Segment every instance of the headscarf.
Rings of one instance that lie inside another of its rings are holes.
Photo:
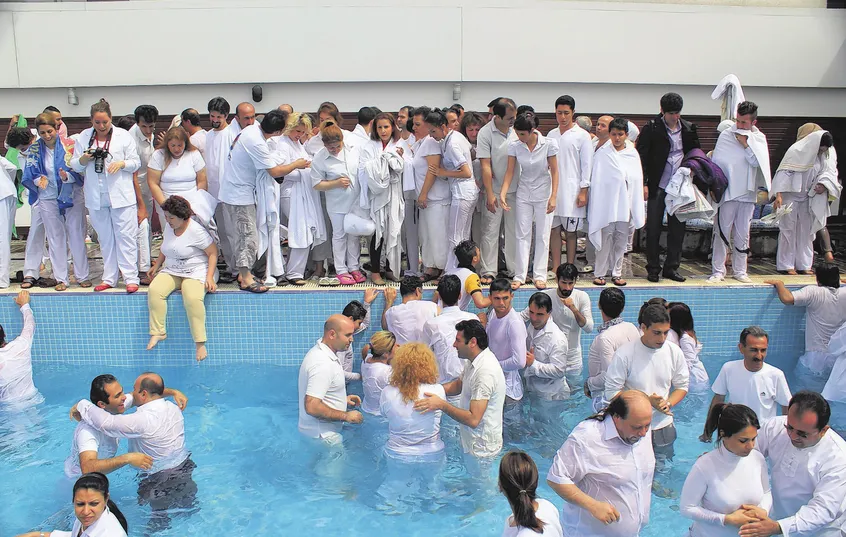
[[[801,140],[813,132],[823,130],[818,124],[814,123],[807,123],[798,128],[797,141]]]

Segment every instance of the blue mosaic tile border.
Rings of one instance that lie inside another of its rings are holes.
[[[148,337],[148,314],[145,294],[33,294],[32,303],[37,323],[33,352],[33,363],[44,365],[54,364],[156,367],[194,364],[194,351],[180,295],[175,293],[168,301],[168,339],[151,352],[145,350]],[[330,291],[271,292],[260,296],[238,292],[218,292],[206,298],[209,359],[203,366],[222,366],[241,363],[256,363],[297,367],[306,352],[322,334],[322,325],[328,314],[340,312],[350,300],[363,300],[361,290],[334,290]],[[707,362],[709,355],[723,360],[739,355],[736,347],[740,330],[751,324],[760,325],[771,334],[770,354],[773,365],[790,369],[804,349],[804,308],[782,306],[771,287],[734,287],[721,288],[705,287],[678,287],[632,288],[625,290],[628,303],[623,317],[634,322],[640,305],[653,296],[662,296],[671,301],[685,301],[693,311],[697,333],[705,347],[701,358]],[[10,340],[19,334],[23,322],[10,295],[0,296],[0,319]],[[373,323],[367,332],[356,337],[355,353],[378,328],[385,297],[380,294],[373,306]],[[602,321],[596,304],[601,289],[584,288],[590,294],[596,326]],[[533,290],[527,289],[517,291],[514,302],[516,308],[524,309]],[[583,333],[582,342],[585,356],[594,335]]]

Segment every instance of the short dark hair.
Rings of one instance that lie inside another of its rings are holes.
[[[410,119],[417,116],[422,116],[424,123],[429,114],[433,110],[427,106],[422,106],[414,109],[409,115]]]
[[[6,140],[7,145],[11,148],[16,148],[20,146],[29,145],[33,142],[33,136],[30,130],[24,127],[11,127],[7,133]]]
[[[472,270],[472,262],[474,257],[476,256],[477,246],[475,242],[469,239],[467,239],[459,243],[453,250],[457,260],[458,267],[470,269]]]
[[[453,111],[454,111],[460,115],[465,110],[463,106],[459,103],[454,103],[449,109]]]
[[[769,339],[768,334],[764,329],[758,326],[753,325],[745,328],[741,331],[740,336],[739,342],[745,346],[748,337],[750,336],[758,338],[765,338]]]
[[[822,261],[815,268],[816,280],[818,285],[837,289],[840,287],[840,275],[838,266],[836,264]]]
[[[644,303],[641,307],[639,311],[638,318],[638,325],[643,324],[643,313],[647,307],[654,305],[667,309],[669,304],[664,298],[660,297],[653,297]]]
[[[513,291],[511,287],[511,281],[505,278],[495,278],[491,283],[489,289],[490,294],[497,292],[507,291],[513,294]]]
[[[570,106],[571,111],[575,111],[575,101],[573,97],[569,95],[563,95],[556,99],[554,107],[557,109],[558,106]]]
[[[534,305],[538,308],[544,309],[548,312],[552,312],[552,301],[549,295],[543,292],[535,292],[530,298],[528,304],[530,305]]]
[[[713,406],[710,411],[706,420],[704,430],[706,436],[710,439],[715,430],[719,432],[717,440],[724,438],[731,437],[740,432],[750,425],[759,430],[760,427],[759,420],[755,412],[750,408],[744,405],[738,404],[732,404],[718,403]]]
[[[445,112],[439,109],[434,109],[427,114],[424,119],[425,123],[438,127],[442,127],[447,125],[447,121],[446,117]]]
[[[625,305],[625,295],[623,291],[615,287],[611,287],[603,290],[600,294],[599,300],[598,302],[600,310],[607,316],[613,319],[619,317],[623,312]]]
[[[126,115],[121,117],[115,122],[114,121],[115,126],[122,129],[127,130],[131,129],[135,123],[134,117],[130,115]]]
[[[398,111],[406,110],[409,117],[414,110],[414,107],[409,105],[405,105],[407,106],[402,106]]]
[[[502,97],[504,98],[499,98],[493,106],[493,114],[503,119],[508,111],[509,110],[515,110],[515,113],[517,107],[515,102],[511,98]]]
[[[450,274],[441,277],[437,287],[437,291],[442,303],[446,306],[456,306],[461,295],[461,281],[458,276]]]
[[[163,395],[165,387],[163,379],[157,374],[150,372],[144,372],[145,378],[142,379],[140,383],[140,388],[154,395]]]
[[[277,109],[273,109],[267,113],[261,121],[260,126],[263,132],[268,134],[283,131],[287,123],[288,113]]]
[[[109,396],[105,389],[106,385],[117,382],[117,378],[110,374],[103,374],[94,378],[91,384],[89,397],[90,401],[96,405],[100,402],[108,404]]]
[[[476,319],[469,319],[458,322],[455,326],[457,332],[461,332],[465,342],[468,342],[472,339],[476,339],[478,347],[483,350],[488,349],[488,336],[482,323]]]
[[[528,112],[535,114],[535,109],[530,105],[519,105],[517,108],[517,114],[519,115]]]
[[[48,105],[50,106],[45,107],[44,112],[55,112],[61,114],[60,110],[56,107],[52,105]]]
[[[213,98],[208,102],[207,109],[209,113],[216,112],[228,116],[230,113],[230,105],[226,99],[222,97],[218,96]]]
[[[181,114],[181,118],[183,123],[188,122],[195,126],[200,126],[200,122],[201,120],[200,115],[196,109],[190,108],[185,110]]]
[[[143,120],[147,123],[154,123],[158,120],[159,112],[157,108],[153,105],[148,105],[144,104],[136,107],[134,111],[134,116],[136,123],[137,123]]]
[[[758,105],[751,101],[742,101],[737,107],[737,116],[747,115],[751,115],[753,120],[757,119],[758,111]]]
[[[556,281],[563,280],[570,280],[575,281],[578,279],[579,273],[577,268],[574,264],[570,263],[562,263],[557,267],[556,272]]]
[[[619,130],[624,132],[628,135],[628,121],[623,118],[615,117],[609,124],[609,132],[612,130]]]
[[[399,290],[402,297],[415,293],[418,289],[422,290],[423,283],[421,278],[416,276],[408,275],[410,276],[404,276],[401,281]]]
[[[789,403],[788,408],[789,409],[795,406],[797,411],[800,416],[809,411],[814,412],[817,416],[817,420],[816,429],[821,430],[828,425],[831,414],[830,404],[825,400],[821,394],[808,390],[802,390],[793,395]]]
[[[366,106],[361,108],[360,108],[357,114],[357,120],[358,124],[362,125],[366,125],[373,121],[376,116],[380,111],[373,107]]]
[[[683,105],[683,99],[678,93],[670,92],[662,96],[660,103],[661,110],[665,113],[677,113],[682,111]]]
[[[666,308],[656,304],[652,304],[647,306],[641,310],[639,317],[639,323],[649,328],[652,325],[660,323],[670,323],[670,318]]]
[[[532,114],[523,113],[517,115],[514,123],[514,127],[515,131],[523,131],[532,132],[536,127],[536,117]]]
[[[826,147],[830,148],[834,145],[833,141],[833,137],[830,132],[826,132],[821,136],[820,143],[820,147]]]
[[[184,220],[190,219],[194,213],[188,201],[183,197],[176,195],[170,195],[161,206],[162,211],[170,214]]]
[[[342,315],[350,318],[354,321],[364,320],[367,314],[367,311],[362,303],[357,300],[354,300],[347,304],[342,311]]]
[[[489,102],[487,106],[489,109],[495,107],[500,100],[504,99],[504,97],[497,97]]]

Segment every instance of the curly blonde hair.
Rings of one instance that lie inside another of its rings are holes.
[[[438,379],[438,370],[435,356],[429,347],[422,343],[407,343],[398,348],[391,362],[392,370],[390,384],[398,389],[402,395],[404,403],[412,402],[419,397],[419,384],[436,384]]]

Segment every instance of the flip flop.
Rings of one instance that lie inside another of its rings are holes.
[[[267,292],[268,288],[262,284],[256,281],[246,287],[239,286],[242,291],[247,291],[253,293],[259,294]]]
[[[612,282],[615,286],[622,287],[627,285],[627,283],[623,278],[619,277],[612,277]]]
[[[493,282],[494,278],[489,275],[485,275],[480,277],[480,284],[483,285],[489,285]]]
[[[512,280],[511,283],[511,288],[512,290],[516,290],[520,288],[524,283],[516,280]]]
[[[310,282],[307,280],[300,278],[296,278],[298,279],[289,280],[290,284],[294,285],[295,286],[303,286]]]
[[[607,282],[606,281],[604,277],[598,277],[593,280],[593,284],[597,286],[605,286]]]
[[[547,281],[541,278],[539,278],[534,280],[534,285],[537,289],[542,290],[547,288]]]

